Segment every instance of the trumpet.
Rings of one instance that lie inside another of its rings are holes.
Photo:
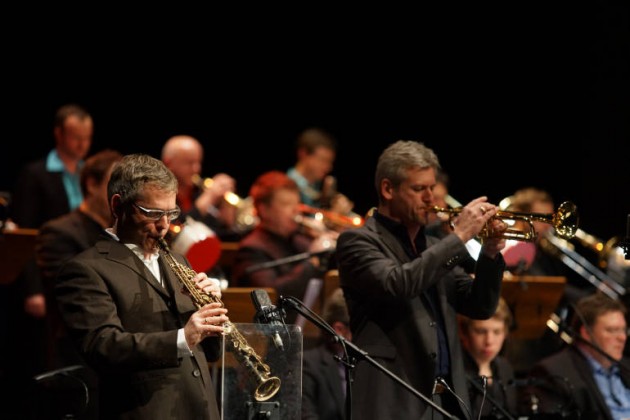
[[[547,214],[543,213],[536,213],[516,212],[500,210],[492,218],[508,221],[510,226],[517,221],[523,221],[529,227],[524,230],[512,228],[508,228],[500,237],[507,239],[530,242],[534,241],[537,236],[533,222],[541,222],[551,224],[555,229],[557,235],[564,239],[572,239],[577,230],[579,219],[576,206],[571,202],[567,201],[562,203],[554,213]],[[462,207],[450,208],[444,208],[435,206],[431,209],[437,213],[447,213],[451,219],[462,211]],[[485,228],[478,235],[482,238],[487,238],[495,236]]]
[[[224,200],[229,204],[235,207],[236,213],[234,223],[234,229],[240,232],[244,232],[249,230],[255,226],[260,221],[256,215],[255,208],[251,197],[243,198],[228,190],[223,196]],[[210,188],[214,182],[213,178],[201,178],[198,174],[192,175],[192,182],[198,187],[203,190]]]

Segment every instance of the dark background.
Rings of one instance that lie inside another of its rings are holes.
[[[420,140],[436,151],[451,180],[450,194],[463,203],[485,194],[495,203],[522,187],[535,186],[550,191],[558,204],[568,199],[578,205],[583,229],[603,239],[625,234],[627,215],[630,211],[628,150],[630,141],[630,43],[627,6],[610,7],[601,4],[578,10],[549,9],[499,10],[500,20],[478,12],[462,26],[464,12],[455,23],[450,15],[422,16],[423,23],[435,19],[445,25],[427,29],[421,22],[393,24],[388,31],[374,21],[363,21],[359,32],[336,22],[334,34],[326,22],[310,22],[280,31],[274,27],[236,35],[233,31],[172,37],[176,32],[153,33],[127,40],[88,41],[75,34],[71,42],[50,42],[43,36],[31,48],[15,47],[15,57],[6,60],[3,94],[4,139],[0,167],[0,190],[12,190],[18,170],[28,161],[44,156],[53,146],[52,117],[58,106],[72,101],[85,105],[95,118],[94,152],[110,146],[124,153],[143,152],[159,157],[162,144],[171,135],[185,133],[199,138],[206,148],[204,175],[226,172],[237,178],[239,195],[245,196],[256,175],[271,169],[287,170],[295,161],[294,143],[298,132],[309,125],[319,125],[334,133],[340,145],[334,171],[340,190],[354,200],[356,212],[363,214],[376,203],[372,176],[378,155],[388,144],[399,139]]]

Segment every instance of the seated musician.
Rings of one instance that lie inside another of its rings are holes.
[[[279,295],[292,296],[302,300],[309,280],[313,278],[322,278],[328,267],[325,256],[317,253],[328,250],[333,251],[337,232],[324,232],[315,237],[306,234],[298,222],[300,199],[298,185],[282,171],[269,171],[259,176],[252,185],[250,191],[259,221],[258,225],[240,241],[232,269],[232,279],[236,286],[245,287],[270,287],[275,289]],[[296,261],[281,262],[286,258],[301,254],[306,256]],[[287,323],[294,321],[295,314],[287,314]]]
[[[594,419],[630,419],[630,359],[623,357],[623,351],[627,338],[626,308],[620,301],[609,297],[600,292],[596,292],[579,300],[575,307],[575,315],[570,331],[573,337],[572,343],[559,352],[541,360],[532,368],[530,381],[535,385],[528,390],[530,396],[529,400],[537,402],[535,408],[539,413],[559,413],[571,418]]]

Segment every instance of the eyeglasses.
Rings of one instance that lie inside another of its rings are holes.
[[[173,221],[179,217],[181,213],[181,210],[178,206],[174,209],[169,210],[149,209],[143,207],[133,202],[133,206],[140,210],[145,217],[150,220],[156,221],[160,220],[165,215],[169,221]]]

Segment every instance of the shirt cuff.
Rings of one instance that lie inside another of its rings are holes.
[[[194,355],[192,351],[189,347],[187,343],[185,338],[184,329],[182,328],[178,330],[177,339],[178,357],[190,356]]]

